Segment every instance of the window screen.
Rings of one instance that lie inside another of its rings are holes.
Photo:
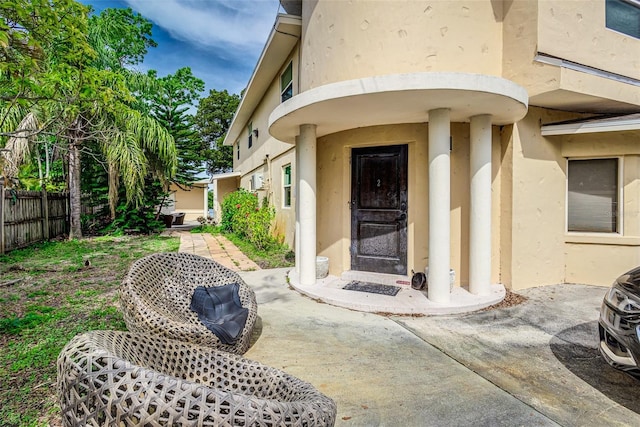
[[[612,233],[618,231],[618,159],[590,159],[588,160],[569,160],[568,165],[568,231],[581,232],[603,232]]]
[[[292,68],[292,63],[291,61],[281,76],[281,102],[285,101],[293,96]]]
[[[628,35],[636,38],[640,38],[640,2],[635,2],[632,0],[606,0],[606,27],[611,29]]]
[[[283,207],[291,207],[291,166],[290,164],[283,167]]]

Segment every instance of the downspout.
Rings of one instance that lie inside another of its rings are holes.
[[[265,163],[266,161],[267,169],[267,173],[269,185],[267,191],[267,199],[270,204],[272,202],[273,192],[273,184],[272,175],[271,160],[269,154],[266,154]]]

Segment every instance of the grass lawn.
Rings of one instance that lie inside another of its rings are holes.
[[[214,235],[221,235],[225,237],[229,240],[241,251],[249,258],[255,262],[260,268],[265,269],[286,267],[290,267],[294,266],[294,253],[286,244],[276,244],[268,249],[258,249],[251,243],[235,234],[231,233],[222,232],[219,227],[209,225],[205,225],[194,228],[190,231],[193,233],[208,233]]]
[[[63,346],[76,334],[91,330],[102,329],[126,330],[125,325],[117,307],[117,288],[132,260],[154,252],[176,252],[179,247],[179,239],[159,236],[129,236],[125,237],[105,237],[71,241],[46,243],[0,256],[0,426],[59,426],[60,418],[56,398],[56,358]]]

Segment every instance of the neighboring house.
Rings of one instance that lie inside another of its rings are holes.
[[[179,186],[173,183],[169,187],[169,197],[161,211],[163,214],[180,213],[185,213],[184,221],[194,221],[201,217],[207,218],[208,212],[208,200],[207,195],[210,178],[193,181],[192,186]]]
[[[213,193],[213,215],[211,215],[217,224],[220,224],[222,217],[222,211],[221,204],[226,196],[240,188],[240,182],[241,172],[229,172],[227,173],[220,173],[211,176],[211,185]]]
[[[466,286],[471,294],[486,295],[493,283],[515,289],[566,282],[607,285],[622,272],[640,264],[640,113],[640,4],[637,0],[527,1],[472,0],[440,1],[280,1],[287,14],[279,14],[224,142],[234,147],[234,170],[241,174],[240,185],[270,199],[277,211],[276,229],[296,251],[295,280],[304,285],[315,283],[316,254],[328,257],[333,276],[351,270],[402,275],[429,268],[429,299],[440,304],[449,302],[449,273],[454,269],[457,285]]]

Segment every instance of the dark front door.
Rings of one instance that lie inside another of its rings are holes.
[[[360,148],[352,150],[351,243],[351,270],[407,275],[407,145],[398,145],[372,148]]]

